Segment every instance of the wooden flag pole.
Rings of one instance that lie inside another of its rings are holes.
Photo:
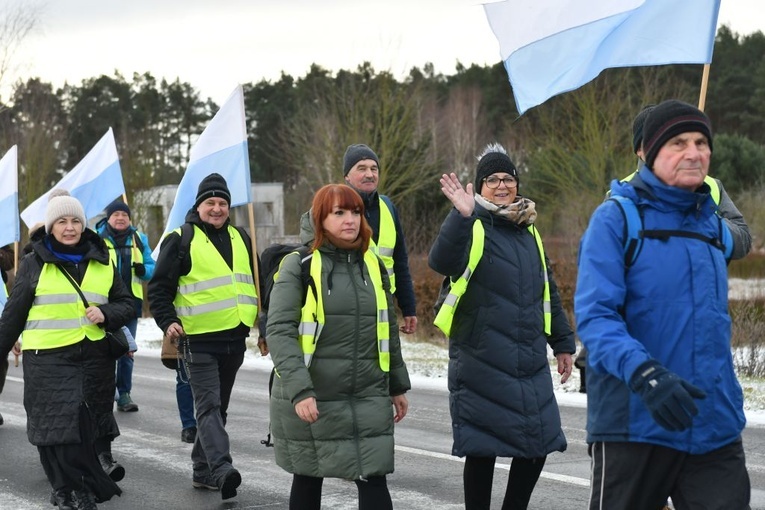
[[[248,207],[249,223],[251,235],[251,244],[253,256],[253,273],[255,280],[255,285],[259,301],[261,298],[261,292],[259,278],[259,270],[258,263],[256,233],[254,219],[254,207],[252,202],[248,202]]]
[[[706,96],[708,85],[710,69],[710,64],[704,64],[703,71],[701,87],[698,105],[698,108],[702,111],[704,111],[705,107]]]

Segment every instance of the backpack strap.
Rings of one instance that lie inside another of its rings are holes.
[[[144,252],[144,245],[141,239],[137,230],[133,232],[134,243],[135,247],[142,253]]]
[[[192,224],[188,223],[185,223],[180,226],[181,232],[181,238],[177,257],[179,261],[185,259],[188,253],[190,248],[190,244],[193,238],[194,234],[194,228]]]
[[[642,247],[643,233],[642,227],[643,223],[642,215],[634,201],[624,196],[618,195],[609,197],[608,200],[616,203],[619,207],[625,220],[623,235],[623,248],[625,269],[628,269],[635,261]]]

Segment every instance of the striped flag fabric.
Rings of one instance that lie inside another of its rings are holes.
[[[20,241],[20,235],[18,201],[18,150],[16,145],[13,145],[0,160],[0,247]]]

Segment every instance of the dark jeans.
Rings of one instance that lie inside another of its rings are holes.
[[[528,506],[531,495],[540,475],[547,457],[529,459],[517,457],[512,460],[504,501],[501,510],[525,510]],[[495,457],[478,457],[466,456],[463,475],[466,510],[489,510],[491,502]]]
[[[290,497],[289,510],[319,510],[321,506],[321,499],[323,478],[294,474]],[[371,476],[365,480],[355,480],[358,489],[359,505],[359,510],[392,510],[392,503],[385,476]]]
[[[176,370],[176,397],[179,414],[183,429],[192,427],[196,427],[196,420],[194,414],[194,401],[191,387],[185,367],[182,361]]]
[[[191,455],[195,477],[200,478],[210,474],[216,482],[232,468],[232,459],[230,454],[229,439],[225,426],[228,407],[237,372],[243,362],[245,352],[233,353],[214,353],[195,352],[192,344],[190,353],[185,353],[190,382],[196,409],[197,433]]]
[[[661,509],[669,496],[676,510],[748,510],[751,490],[741,438],[730,444],[705,454],[693,455],[667,447],[643,443],[617,442],[597,442],[590,445],[589,450],[592,462],[590,509],[611,508],[643,510]]]

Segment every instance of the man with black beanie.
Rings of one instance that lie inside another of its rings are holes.
[[[391,291],[395,296],[405,322],[400,328],[403,333],[414,334],[417,326],[416,303],[412,280],[408,263],[408,255],[403,231],[397,210],[390,198],[378,192],[380,165],[378,157],[372,149],[363,144],[351,144],[347,149],[343,158],[343,169],[345,182],[360,194],[364,202],[366,219],[373,231],[370,247],[383,261],[390,277]]]
[[[741,436],[745,423],[741,385],[737,381],[730,350],[731,333],[727,297],[727,265],[733,248],[729,225],[720,215],[706,179],[714,145],[711,122],[705,114],[691,104],[669,99],[655,106],[644,119],[643,132],[644,163],[633,180],[611,183],[611,197],[597,208],[580,243],[578,275],[574,304],[578,333],[587,351],[587,440],[593,463],[589,508],[660,508],[670,496],[675,508],[749,508],[750,487]],[[625,260],[626,202],[632,201],[640,215],[640,251],[628,266]]]
[[[219,174],[213,173],[201,180],[194,205],[187,214],[185,225],[167,235],[162,242],[154,278],[149,283],[150,308],[157,324],[168,337],[178,340],[193,393],[196,412],[197,432],[191,455],[193,466],[192,486],[199,489],[220,490],[223,500],[234,497],[241,482],[241,474],[233,467],[228,434],[225,428],[228,407],[237,372],[243,362],[246,347],[245,340],[257,320],[258,306],[250,238],[246,231],[230,224],[229,215],[231,195],[225,179]]]

